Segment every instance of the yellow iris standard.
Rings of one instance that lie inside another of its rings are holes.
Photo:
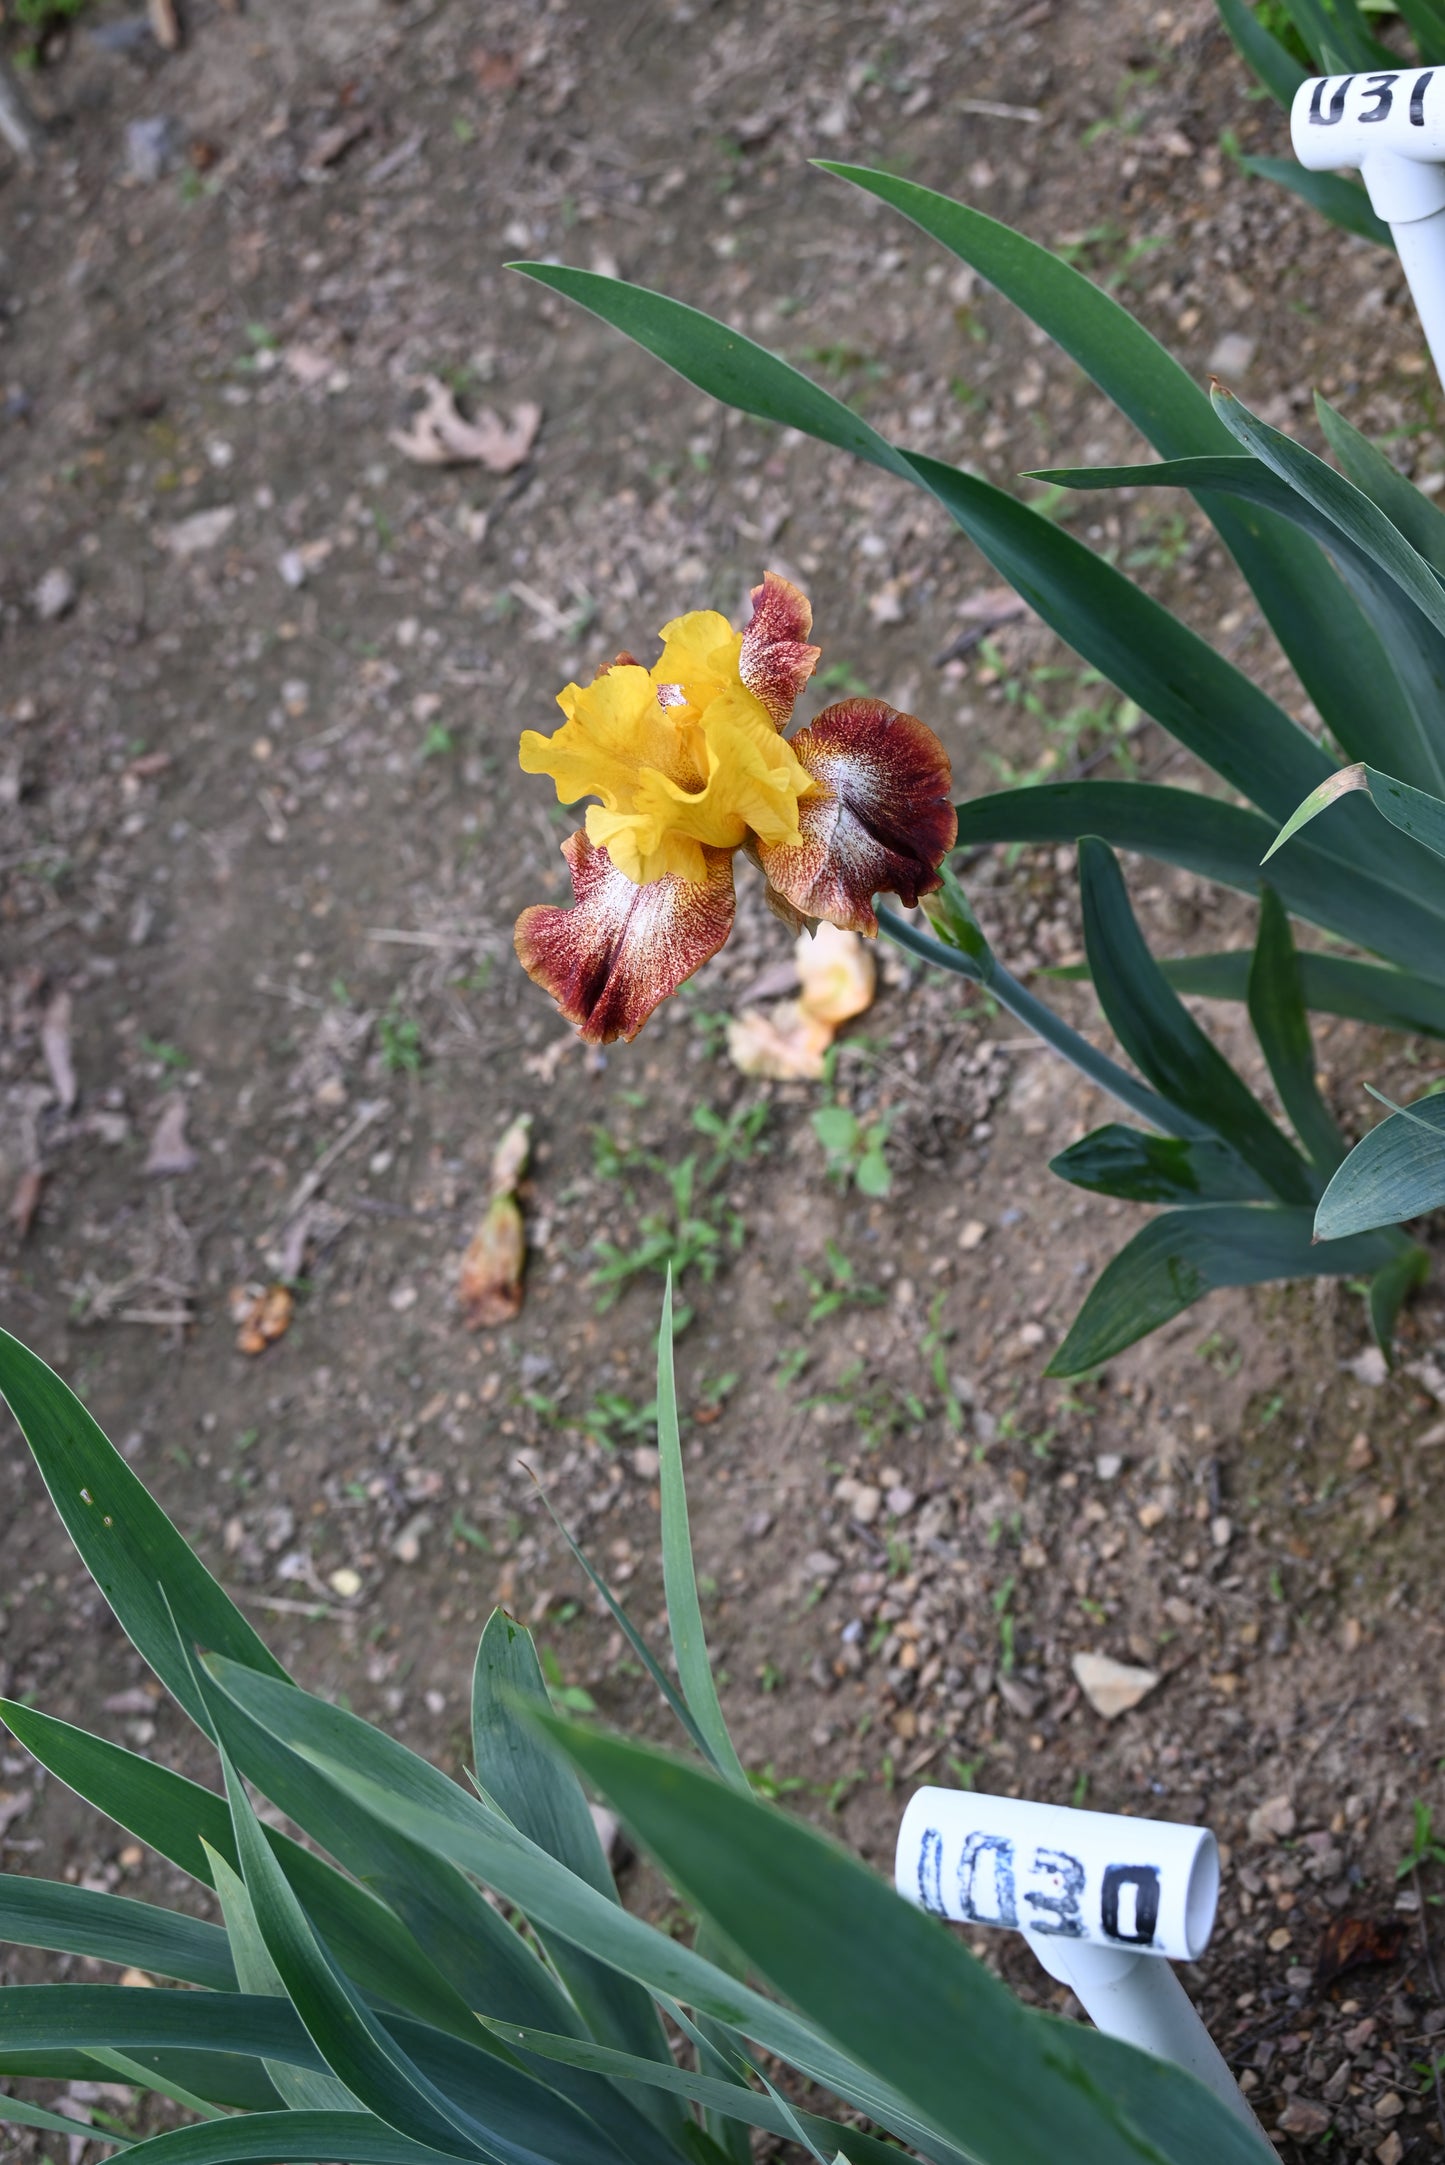
[[[794,848],[801,842],[797,804],[816,786],[760,699],[741,679],[742,638],[717,611],[697,611],[671,621],[663,630],[663,653],[651,671],[630,662],[617,664],[589,685],[570,684],[557,698],[567,721],[550,738],[529,730],[520,739],[522,769],[551,777],[563,804],[595,796],[585,818],[588,840],[606,849],[614,869],[639,886],[673,875],[696,884],[706,879],[705,848],[736,850],[751,833],[765,844]]]

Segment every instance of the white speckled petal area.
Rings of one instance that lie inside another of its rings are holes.
[[[562,1014],[589,1043],[635,1038],[656,1007],[722,947],[732,927],[735,907],[731,852],[707,849],[707,878],[698,884],[673,876],[639,886],[613,867],[605,848],[597,848],[579,831],[562,844],[576,898],[572,908],[538,905],[523,911],[514,930],[516,952],[531,977],[553,995]]]
[[[796,912],[871,935],[878,930],[871,899],[878,893],[895,893],[909,907],[940,885],[939,867],[957,835],[949,759],[934,733],[918,719],[870,698],[834,704],[789,742],[818,787],[797,806],[803,843],[795,847],[756,846],[754,854],[772,887]]]

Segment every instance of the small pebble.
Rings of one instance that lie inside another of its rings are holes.
[[[46,571],[32,591],[32,605],[39,620],[43,622],[53,622],[65,616],[74,605],[77,595],[77,586],[73,575],[63,567],[56,566]]]
[[[1277,2123],[1278,2132],[1308,2139],[1325,2133],[1330,2126],[1331,2114],[1324,2106],[1296,2096],[1289,2101]]]
[[[1208,363],[1209,373],[1222,378],[1239,377],[1247,371],[1254,357],[1257,341],[1252,336],[1236,331],[1226,333],[1217,340],[1211,352]]]
[[[391,1554],[400,1562],[406,1565],[413,1565],[420,1559],[422,1538],[432,1524],[430,1514],[423,1512],[413,1516],[400,1531],[391,1545]]]
[[[175,121],[170,116],[161,115],[128,121],[125,133],[125,170],[130,177],[143,184],[151,184],[161,179],[176,163],[179,153],[179,136]]]

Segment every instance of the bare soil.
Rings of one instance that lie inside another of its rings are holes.
[[[1220,136],[1278,154],[1284,124],[1248,91],[1205,0],[592,4],[194,4],[185,49],[164,56],[118,7],[91,8],[28,81],[53,138],[39,176],[0,164],[0,1193],[40,1203],[0,1231],[4,1321],[64,1373],[293,1672],[460,1770],[476,1634],[498,1601],[531,1623],[572,1700],[658,1738],[666,1722],[539,1507],[534,1476],[655,1640],[663,1629],[648,1399],[661,1278],[639,1270],[607,1306],[596,1244],[633,1251],[670,1200],[664,1170],[694,1156],[702,1220],[679,1353],[697,1557],[726,1708],[758,1779],[886,1868],[907,1793],[927,1779],[1209,1822],[1229,1852],[1219,1931],[1191,1986],[1286,2158],[1445,2155],[1428,2069],[1445,2029],[1428,1943],[1438,1882],[1395,1879],[1418,1799],[1441,1810],[1440,1307],[1426,1291],[1391,1379],[1372,1362],[1359,1292],[1333,1283],[1218,1297],[1076,1387],[1041,1376],[1089,1281],[1145,1214],[1077,1195],[1045,1163],[1110,1109],[983,1002],[883,951],[879,1002],[846,1036],[834,1086],[866,1121],[888,1116],[892,1194],[874,1202],[830,1182],[809,1122],[825,1088],[744,1081],[721,1049],[726,1016],[789,973],[790,941],[750,893],[730,948],[630,1047],[588,1055],[511,959],[516,910],[560,892],[562,816],[514,765],[518,730],[547,724],[556,689],[693,605],[733,612],[768,565],[810,592],[832,693],[866,686],[937,726],[968,792],[1047,760],[1185,767],[1027,623],[939,667],[992,573],[918,496],[846,459],[722,412],[503,264],[524,255],[618,271],[726,316],[855,400],[880,427],[1004,481],[1041,462],[1135,456],[1140,446],[1070,364],[928,242],[807,163],[818,155],[889,164],[1072,250],[1202,376],[1219,365],[1255,407],[1307,435],[1316,384],[1419,476],[1439,475],[1439,402],[1394,263],[1237,173]],[[77,1566],[13,1427],[0,1544],[0,1686],[212,1777]],[[1073,522],[1297,706],[1293,684],[1209,532],[1191,513],[1082,499]],[[203,1898],[0,1746],[0,1864],[183,1900]],[[526,1304],[514,1326],[470,1335],[454,1287],[503,1128],[534,1115]],[[1071,852],[985,856],[968,877],[998,951],[1022,972],[1079,954]],[[410,464],[392,441],[427,374],[476,403],[544,406],[534,454],[509,478]],[[1158,945],[1171,952],[1249,938],[1241,902],[1137,863],[1131,889]],[[1389,1082],[1434,1055],[1341,1023],[1321,1029],[1321,1062],[1346,1123],[1366,1120],[1363,1074]],[[1331,1918],[1388,1918],[1407,1905],[1400,1958],[1316,1990],[1314,1954]],[[1159,1688],[1107,1727],[1080,1696],[1069,1661],[1086,1650],[1157,1668]],[[291,1327],[258,1358],[238,1352],[233,1290],[289,1280]],[[1021,1948],[979,1942],[1024,1993],[1050,1997]],[[132,123],[159,120],[163,172],[147,179]],[[1103,1041],[1093,1002],[1068,985],[1049,995]],[[1214,1012],[1222,1043],[1250,1060],[1237,1015]],[[41,1973],[6,1949],[0,1979]]]

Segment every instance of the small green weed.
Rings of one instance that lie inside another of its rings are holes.
[[[1047,741],[1034,763],[1023,766],[994,751],[985,756],[1003,786],[1018,787],[1111,763],[1130,777],[1138,771],[1129,743],[1144,721],[1140,708],[1131,700],[1119,698],[1095,669],[1077,664],[1033,664],[1021,672],[1013,671],[994,641],[980,642],[980,657],[997,681],[997,693],[1004,705],[1038,723]]]
[[[713,1146],[707,1154],[694,1150],[674,1166],[655,1153],[620,1144],[605,1128],[593,1128],[593,1170],[599,1178],[624,1185],[629,1205],[638,1206],[631,1178],[641,1173],[664,1182],[669,1202],[638,1217],[635,1240],[625,1243],[603,1237],[592,1243],[596,1264],[590,1281],[597,1293],[599,1312],[605,1312],[638,1275],[671,1271],[675,1282],[691,1269],[710,1283],[724,1260],[742,1249],[745,1222],[720,1190],[724,1177],[765,1155],[770,1147],[764,1135],[769,1110],[764,1100],[724,1113],[699,1105],[692,1115],[693,1129]]]
[[[658,1414],[657,1402],[655,1396],[644,1405],[637,1405],[622,1393],[599,1392],[578,1425],[605,1451],[614,1451],[621,1445],[649,1438],[655,1434]]]
[[[394,1006],[378,1018],[378,1036],[382,1061],[387,1072],[419,1073],[423,1063],[422,1035],[419,1023]]]
[[[818,1323],[847,1306],[876,1306],[885,1303],[886,1297],[882,1290],[860,1279],[851,1260],[833,1240],[829,1239],[825,1245],[825,1258],[822,1270],[814,1271],[803,1266],[802,1273],[810,1304],[807,1320],[810,1325]]]
[[[841,661],[830,664],[818,671],[811,682],[819,692],[844,698],[870,696],[871,688],[850,664]]]
[[[539,1644],[538,1651],[543,1672],[554,1707],[572,1713],[592,1714],[597,1711],[595,1701],[584,1688],[565,1684],[555,1651],[547,1646]]]
[[[1396,1880],[1412,1876],[1424,1868],[1433,1865],[1445,1865],[1445,1843],[1434,1833],[1432,1808],[1420,1799],[1415,1799],[1412,1804],[1413,1827],[1411,1845],[1396,1867]],[[1438,1903],[1439,1897],[1430,1897]]]
[[[868,1198],[882,1199],[891,1192],[892,1179],[885,1150],[894,1115],[886,1111],[873,1121],[862,1121],[847,1105],[835,1104],[819,1108],[810,1116],[813,1129],[826,1154],[828,1175],[840,1189],[851,1185]]]

